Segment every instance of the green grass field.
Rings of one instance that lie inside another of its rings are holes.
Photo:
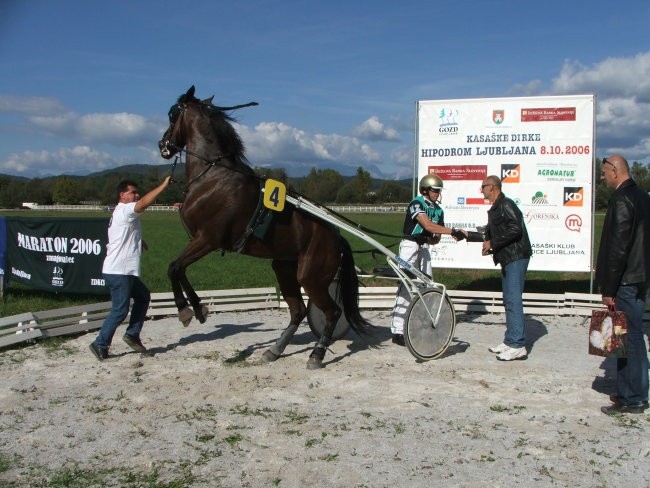
[[[208,290],[276,286],[277,285],[270,261],[231,253],[214,252],[188,268],[188,277],[196,290]],[[149,247],[142,260],[143,279],[153,293],[172,291],[166,274],[168,265],[184,246],[188,239],[177,213],[165,212],[145,212],[142,217],[143,223],[143,236]],[[13,285],[5,289],[0,316],[12,315],[28,311],[44,310],[80,304],[109,300],[108,296],[92,295],[52,294],[29,289],[18,285]],[[530,272],[527,275],[526,292],[554,293],[568,291],[590,292],[590,273]],[[434,269],[435,278],[451,289],[482,290],[491,291],[500,289],[500,271],[497,267],[493,270],[468,270]],[[367,228],[387,234],[400,234],[403,218],[402,213],[349,214],[345,216]],[[372,250],[371,246],[357,237],[346,235],[355,253],[355,262],[363,271],[371,271],[375,266],[386,266],[386,259],[382,253],[358,252]],[[47,213],[26,212],[16,213],[6,212],[1,215],[68,217],[109,217],[106,213],[82,213],[64,214],[60,212]],[[372,235],[375,239],[396,252],[399,239]],[[391,286],[395,282],[378,279],[363,282],[369,286]],[[599,237],[602,224],[602,215],[596,215],[596,241]]]

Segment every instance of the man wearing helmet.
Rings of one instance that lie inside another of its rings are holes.
[[[463,238],[464,235],[444,226],[444,212],[439,203],[443,186],[443,180],[436,174],[428,174],[421,179],[419,185],[420,195],[411,201],[407,209],[403,229],[404,239],[400,242],[399,257],[408,262],[427,275],[431,275],[431,258],[429,246],[437,244],[440,240],[442,234],[455,235],[455,239]],[[410,296],[408,291],[404,286],[399,285],[391,322],[392,342],[401,346],[405,345],[403,330],[404,321],[410,302]]]

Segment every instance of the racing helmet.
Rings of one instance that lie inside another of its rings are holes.
[[[421,178],[419,186],[420,192],[421,194],[425,190],[432,189],[441,191],[443,188],[443,182],[441,178],[436,174],[428,174]]]

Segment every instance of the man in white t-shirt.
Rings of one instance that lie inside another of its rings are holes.
[[[108,358],[108,351],[117,328],[129,313],[130,300],[133,299],[129,324],[123,337],[124,342],[137,352],[147,353],[139,337],[150,301],[150,292],[140,278],[140,261],[141,251],[147,249],[146,243],[142,240],[140,214],[149,207],[169,184],[170,180],[168,175],[161,184],[141,198],[134,182],[125,180],[120,182],[117,187],[118,203],[111,218],[108,229],[107,255],[104,261],[102,271],[105,282],[111,292],[112,308],[105,320],[95,341],[90,344],[90,349],[100,362]]]

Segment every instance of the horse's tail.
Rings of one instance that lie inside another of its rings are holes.
[[[342,257],[339,275],[339,294],[343,308],[343,312],[348,322],[354,331],[361,334],[367,334],[372,324],[361,316],[359,308],[359,282],[350,245],[344,237],[340,235],[340,242]]]

